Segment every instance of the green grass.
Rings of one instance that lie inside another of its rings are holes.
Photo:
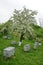
[[[7,40],[7,39],[0,38],[0,65],[43,65],[43,42],[42,40],[42,45],[40,46],[39,47],[37,50],[34,50],[33,47],[34,41],[30,40],[23,40],[22,44],[19,48],[18,44],[19,38],[14,36],[11,40]],[[16,40],[17,44],[13,46],[13,47],[17,48],[15,50],[15,55],[9,59],[5,59],[3,56],[3,49],[7,47],[11,46],[11,42],[12,40]],[[31,46],[31,48],[29,52],[24,52],[23,50],[23,46],[26,44],[30,44]]]
[[[15,35],[14,34],[11,40],[5,39],[4,40],[1,36],[0,39],[0,65],[43,65],[43,29],[39,27],[35,26],[33,27],[35,31],[35,33],[40,37],[38,37],[41,41],[42,45],[37,48],[39,49],[35,50],[34,51],[33,47],[35,40],[26,40],[28,39],[23,40],[22,45],[19,47],[18,45],[19,37],[15,37],[17,36]],[[14,57],[13,55],[11,58],[7,59],[6,60],[4,56],[3,58],[3,49],[5,48],[10,46],[12,46],[16,48],[15,51]],[[29,52],[24,52],[23,50],[23,46],[26,44],[30,44],[31,46],[31,48]],[[14,45],[11,45],[11,41],[14,40],[15,40],[17,44],[13,46]]]

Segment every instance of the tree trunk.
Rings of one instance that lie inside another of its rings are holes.
[[[19,46],[21,46],[24,34],[22,32],[21,34],[19,44]]]
[[[20,42],[22,42],[24,34],[25,33],[21,33],[20,40]]]

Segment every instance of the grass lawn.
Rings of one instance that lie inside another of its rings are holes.
[[[16,48],[15,53],[15,55],[9,59],[5,59],[3,56],[3,49],[7,47],[11,46],[11,42],[12,40],[16,40],[18,43],[19,38],[14,36],[15,37],[10,40],[5,39],[1,38],[0,39],[0,65],[43,65],[43,42],[42,43],[41,47],[40,45],[39,48],[36,50],[34,50],[33,47],[34,41],[30,40],[23,40],[22,44],[19,48],[18,44],[14,45],[15,46],[12,46]],[[31,48],[29,52],[24,52],[23,50],[23,46],[26,44],[30,44],[31,46]]]

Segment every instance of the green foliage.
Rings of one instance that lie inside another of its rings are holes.
[[[30,25],[30,24],[35,23],[36,23],[35,16],[37,13],[38,12],[27,9],[25,7],[21,10],[16,10],[15,8],[12,19],[13,21],[13,26],[14,30],[16,30],[18,32],[23,33],[21,32],[25,33],[30,32],[31,36],[33,31],[34,33],[34,31]]]
[[[20,33],[15,32],[12,34],[13,38],[9,40],[7,39],[0,38],[0,65],[43,65],[43,39],[41,36],[39,39],[39,41],[40,39],[42,44],[42,45],[37,48],[39,49],[35,50],[34,51],[33,47],[35,40],[24,39],[20,48],[18,45],[18,44],[20,36],[19,37]],[[15,47],[16,47],[15,55],[9,59],[5,59],[5,57],[3,57],[3,49],[7,47],[11,46],[12,39],[13,40],[15,40],[17,44],[12,46]],[[36,34],[41,35],[42,37],[43,32],[43,28],[37,27],[39,26],[32,25],[32,26],[34,29]],[[26,44],[30,44],[31,46],[31,50],[28,52],[24,52],[23,50],[23,46]],[[30,33],[25,34],[28,35]],[[17,34],[17,38],[16,36]],[[30,38],[30,37],[29,36],[29,38]],[[42,40],[41,40],[41,39],[42,39]]]

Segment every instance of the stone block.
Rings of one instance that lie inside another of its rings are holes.
[[[22,42],[19,41],[18,46],[21,46]]]
[[[39,45],[39,42],[35,42],[34,45],[34,49],[37,49]]]
[[[7,38],[10,39],[13,37],[10,35],[8,35]]]
[[[15,51],[15,47],[7,47],[9,48],[5,48],[3,51],[3,56],[8,57],[12,57],[10,56],[14,55]]]
[[[7,36],[3,36],[4,39],[7,39]]]
[[[26,44],[25,46],[24,44],[24,51],[30,51],[30,44]]]
[[[11,44],[14,45],[16,44],[16,41],[12,41]]]

